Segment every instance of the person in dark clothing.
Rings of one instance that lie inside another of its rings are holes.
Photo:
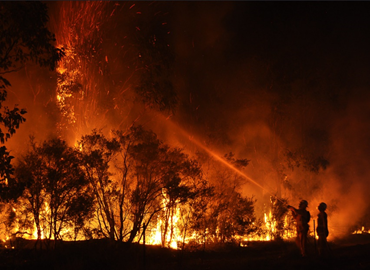
[[[302,200],[299,205],[299,209],[297,209],[292,206],[288,205],[287,208],[291,211],[294,218],[296,222],[296,226],[297,232],[296,242],[300,250],[303,257],[306,256],[307,236],[309,230],[310,212],[305,209],[308,207],[308,203],[306,200]]]
[[[321,257],[324,256],[327,251],[327,239],[329,232],[328,230],[327,215],[325,211],[327,209],[327,205],[323,202],[319,204],[318,209],[320,211],[317,218],[317,226],[316,230],[318,237],[318,242],[319,254]]]

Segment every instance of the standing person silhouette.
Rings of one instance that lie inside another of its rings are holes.
[[[323,202],[319,204],[318,209],[320,211],[317,217],[317,226],[316,231],[318,236],[319,254],[322,258],[325,254],[327,251],[327,237],[329,233],[328,228],[327,217],[327,213],[324,211],[327,209],[327,205]]]
[[[299,205],[299,209],[294,208],[293,206],[288,205],[287,208],[291,210],[293,216],[296,222],[296,226],[297,232],[296,242],[301,251],[301,255],[304,257],[306,256],[307,236],[307,234],[309,230],[310,212],[305,209],[308,207],[308,203],[306,200],[302,200]]]

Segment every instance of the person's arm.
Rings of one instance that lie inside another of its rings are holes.
[[[297,209],[290,205],[289,206],[288,204],[287,209],[291,210],[293,215],[296,215],[297,213]]]

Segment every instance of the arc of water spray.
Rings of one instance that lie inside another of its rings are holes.
[[[197,140],[194,139],[194,137],[189,137],[190,140],[198,146],[200,147],[226,166],[233,170],[241,176],[243,177],[251,183],[255,184],[257,186],[262,189],[267,191],[270,195],[274,196],[277,200],[283,203],[284,203],[282,200],[275,196],[275,194],[269,189],[268,189],[257,182],[248,176],[240,170],[221,157],[219,155],[212,151]],[[187,132],[183,131],[181,131],[185,133]]]
[[[167,122],[173,126],[184,135],[188,137],[190,141],[191,141],[199,147],[201,148],[211,155],[220,162],[234,171],[247,180],[251,183],[266,191],[271,195],[276,197],[277,200],[283,203],[283,201],[275,196],[274,193],[269,189],[268,189],[257,182],[251,178],[234,166],[214,152],[207,147],[198,140],[197,140],[186,131],[168,119],[166,119]]]

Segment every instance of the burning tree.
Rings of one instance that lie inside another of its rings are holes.
[[[94,129],[91,134],[83,136],[74,149],[68,146],[63,140],[57,139],[46,141],[39,146],[31,140],[31,149],[17,164],[17,189],[23,193],[16,205],[16,220],[9,218],[9,225],[16,227],[18,233],[27,233],[38,239],[63,239],[74,240],[82,238],[108,238],[113,241],[140,242],[144,233],[149,244],[161,244],[165,247],[177,247],[194,242],[199,245],[213,242],[217,243],[240,242],[258,231],[259,222],[255,219],[254,209],[255,199],[242,196],[239,190],[244,181],[241,175],[227,167],[220,167],[220,163],[207,155],[199,156],[203,166],[196,160],[191,158],[178,148],[171,148],[158,139],[156,134],[139,126],[134,126],[125,131],[112,131],[109,137]],[[269,219],[275,226],[282,221],[283,202],[272,201],[272,214]],[[249,163],[246,159],[237,159],[230,152],[224,158],[237,168],[242,169]],[[271,227],[271,233],[281,234]]]
[[[182,249],[185,249],[186,240],[191,246],[195,243],[197,247],[201,244],[206,244],[206,238],[208,233],[209,221],[209,216],[207,215],[210,207],[212,198],[214,195],[214,187],[209,184],[204,178],[193,181],[191,185],[192,189],[196,196],[190,199],[187,204],[180,209],[181,220],[180,227],[182,235]]]
[[[172,50],[169,40],[169,30],[165,20],[166,10],[160,11],[165,7],[158,3],[140,3],[97,1],[91,2],[61,2],[56,4],[55,9],[59,20],[53,24],[60,44],[66,48],[66,55],[60,63],[57,70],[59,75],[56,93],[57,101],[62,117],[59,126],[60,133],[71,134],[76,139],[96,128],[102,128],[108,124],[117,129],[121,129],[137,119],[142,113],[142,106],[134,106],[137,100],[143,101],[145,105],[160,110],[174,110],[177,101],[176,94],[172,84],[172,74],[170,65],[173,61]],[[159,11],[153,12],[155,6]]]
[[[201,172],[199,166],[195,160],[192,160],[179,149],[174,149],[161,142],[153,132],[146,131],[139,127],[133,127],[128,138],[132,138],[133,143],[129,151],[134,163],[133,172],[134,181],[130,200],[131,206],[131,214],[133,226],[129,238],[128,242],[133,241],[143,222],[144,230],[149,226],[152,220],[157,213],[162,212],[162,216],[164,223],[162,235],[162,242],[165,247],[168,228],[170,225],[170,241],[172,238],[172,234],[174,227],[172,220],[175,215],[177,206],[186,202],[192,198],[193,194],[189,185],[189,181],[193,179],[199,178]]]
[[[23,187],[23,201],[19,201],[20,207],[24,208],[27,213],[32,213],[37,233],[37,239],[39,240],[43,237],[49,240],[53,237],[55,241],[64,237],[71,239],[74,231],[76,238],[79,231],[82,227],[83,222],[86,221],[91,210],[92,202],[92,198],[87,195],[92,194],[88,191],[87,180],[80,166],[80,162],[76,150],[67,146],[65,142],[59,139],[54,139],[44,142],[40,147],[33,143],[31,149],[19,162],[17,166],[17,183]],[[68,227],[72,232],[65,231]]]
[[[167,167],[167,173],[163,180],[163,185],[162,194],[164,206],[161,217],[163,222],[161,240],[163,246],[168,247],[173,239],[176,229],[179,233],[178,224],[180,210],[186,204],[198,196],[198,191],[193,190],[193,184],[199,181],[202,177],[200,167],[197,161],[192,159],[189,159],[187,155],[183,153],[181,149],[177,148],[173,149],[169,149],[165,166]],[[169,227],[170,229],[170,233],[168,237]]]
[[[89,135],[83,136],[80,142],[82,167],[89,181],[89,183],[96,201],[96,217],[99,227],[98,232],[102,235],[108,237],[114,241],[117,237],[115,221],[114,206],[118,196],[122,193],[126,193],[125,186],[122,191],[118,183],[112,181],[111,177],[110,166],[109,164],[118,151],[120,146],[115,139],[111,140],[107,139],[101,134],[94,131]]]
[[[238,239],[242,236],[248,235],[256,230],[254,224],[255,220],[254,207],[255,200],[252,198],[243,197],[240,192],[241,186],[246,180],[239,174],[230,168],[220,165],[220,162],[213,159],[209,156],[203,153],[199,153],[199,158],[203,166],[204,172],[207,172],[207,179],[213,188],[213,193],[209,199],[209,203],[204,214],[204,227],[205,235],[215,242],[230,242]],[[247,166],[249,161],[246,159],[239,159],[235,158],[233,153],[229,153],[224,156],[225,161],[240,171]]]
[[[145,230],[155,219],[157,214],[161,214],[164,223],[163,234],[163,245],[166,245],[165,238],[169,229],[173,233],[174,226],[171,221],[175,214],[177,207],[195,196],[190,187],[190,180],[199,178],[201,171],[196,161],[191,159],[180,150],[171,148],[158,139],[155,133],[133,126],[127,132],[117,131],[113,132],[111,140],[95,130],[91,135],[83,136],[79,143],[84,170],[89,180],[96,202],[97,215],[96,216],[99,232],[112,240],[126,241],[130,243],[141,234],[141,229]]]
[[[281,199],[277,197],[271,195],[270,200],[271,204],[270,205],[270,209],[271,209],[270,213],[271,215],[270,219],[270,223],[274,225],[273,227],[270,227],[271,232],[270,233],[274,239],[282,239],[285,233],[285,231],[292,230],[289,226],[290,223],[287,223],[287,216],[285,216],[287,213],[287,207],[288,203],[287,199]]]

